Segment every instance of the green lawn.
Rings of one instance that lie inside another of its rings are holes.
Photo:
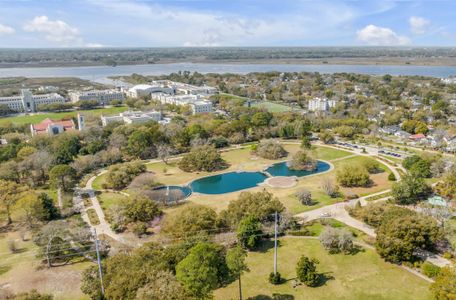
[[[272,102],[266,101],[258,103],[256,103],[252,104],[253,107],[256,107],[263,108],[270,112],[285,112],[290,111],[293,109],[291,107],[284,105]]]
[[[102,185],[104,182],[107,175],[107,172],[96,177],[92,184],[92,188],[96,190],[101,190],[103,189]]]
[[[32,115],[23,116],[19,116],[0,118],[0,125],[11,123],[19,125],[30,124],[34,124],[38,123],[47,118],[55,120],[59,120],[70,117],[75,117],[78,113],[82,113],[87,116],[91,115],[95,117],[99,117],[102,114],[108,115],[112,114],[116,114],[124,111],[129,108],[123,106],[121,107],[113,107],[97,109],[66,112],[46,113],[40,113]]]
[[[319,159],[326,160],[330,161],[331,160],[337,159],[351,155],[353,155],[353,153],[346,151],[338,149],[330,148],[331,147],[317,146],[313,146],[312,148],[315,153],[316,153],[316,157]]]
[[[113,206],[114,205],[118,205],[122,200],[126,199],[126,196],[118,193],[106,192],[102,192],[101,194],[97,196],[98,199],[106,217],[109,219],[109,208]]]
[[[277,295],[275,299],[357,299],[411,299],[416,300],[432,298],[428,290],[429,283],[418,277],[395,265],[384,262],[375,251],[366,249],[354,255],[348,255],[340,254],[330,255],[323,249],[318,240],[299,237],[285,237],[280,239],[280,246],[278,252],[278,270],[287,281],[280,285],[274,286],[268,282],[268,275],[273,269],[273,249],[271,241],[261,251],[249,253],[246,261],[251,271],[242,276],[243,295],[245,299],[272,299],[273,294]],[[301,255],[305,255],[320,260],[317,270],[325,275],[328,279],[324,285],[313,288],[302,285],[295,288],[292,287],[292,281],[296,277],[295,266]],[[238,282],[233,282],[227,286],[215,291],[215,299],[238,299]],[[278,298],[279,294],[284,298]]]

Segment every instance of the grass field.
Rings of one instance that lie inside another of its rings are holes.
[[[47,118],[54,120],[59,120],[70,117],[75,117],[79,113],[83,113],[87,116],[91,116],[98,117],[102,114],[110,115],[111,114],[116,114],[124,111],[128,109],[127,107],[111,107],[107,108],[104,108],[88,110],[84,110],[67,112],[45,113],[39,113],[32,115],[25,115],[9,117],[0,118],[0,125],[11,123],[18,125],[30,124],[34,124],[38,123]]]
[[[246,260],[250,271],[242,276],[243,297],[251,299],[332,299],[349,299],[353,300],[378,299],[411,299],[415,300],[426,299],[432,299],[428,290],[429,283],[399,267],[385,262],[372,250],[366,249],[354,255],[348,255],[340,254],[330,255],[323,249],[318,240],[299,237],[285,237],[280,239],[280,246],[278,250],[278,270],[287,281],[280,285],[273,285],[268,282],[268,275],[273,269],[273,250],[272,243],[266,243],[264,248],[256,252],[250,252]],[[325,275],[327,281],[321,286],[313,288],[302,285],[292,288],[292,281],[296,276],[295,267],[301,255],[305,255],[320,260],[316,270]],[[238,299],[238,283],[234,282],[225,287],[215,291],[215,299]]]
[[[36,256],[37,248],[32,241],[29,233],[26,234],[26,239],[24,242],[17,231],[13,231],[0,234],[0,250],[2,257],[0,264],[0,282],[1,290],[5,290],[16,293],[37,289],[39,292],[53,294],[55,300],[90,299],[81,292],[80,287],[81,272],[93,263],[89,262],[80,262],[59,267],[45,268]],[[8,249],[8,241],[14,239],[18,248],[18,252],[13,254]]]
[[[263,108],[270,112],[285,112],[290,111],[293,109],[291,107],[284,105],[272,102],[266,101],[258,103],[256,103],[252,104],[252,108],[253,107]]]
[[[119,204],[122,200],[126,199],[126,196],[123,195],[118,193],[106,192],[102,192],[101,194],[97,196],[97,197],[104,212],[107,217],[109,214],[109,209],[111,206]]]

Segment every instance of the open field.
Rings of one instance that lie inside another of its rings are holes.
[[[22,241],[17,231],[0,234],[0,250],[2,257],[0,264],[0,298],[2,298],[2,292],[7,291],[16,293],[36,289],[41,292],[53,294],[55,300],[72,299],[89,299],[80,290],[80,280],[82,271],[92,264],[91,262],[77,262],[60,267],[46,268],[36,257],[37,248],[30,239],[30,234],[26,235],[26,241]],[[9,240],[15,240],[18,249],[18,253],[10,253],[7,245]]]
[[[109,115],[110,114],[116,114],[124,111],[129,108],[123,106],[121,107],[113,107],[96,109],[88,110],[83,110],[66,112],[44,113],[39,113],[31,115],[24,115],[9,117],[0,118],[0,125],[11,123],[18,125],[31,124],[38,123],[47,118],[54,120],[59,120],[67,118],[75,117],[78,113],[82,113],[86,115],[86,117],[90,116],[97,117],[101,116],[103,114]]]
[[[268,275],[273,269],[273,250],[272,243],[266,242],[264,248],[256,252],[250,252],[246,260],[251,271],[242,276],[243,297],[251,299],[272,299],[273,295],[283,296],[279,299],[363,299],[432,299],[428,290],[429,283],[420,278],[413,275],[395,265],[384,262],[373,250],[366,249],[354,255],[348,255],[340,254],[330,255],[323,249],[318,240],[299,237],[285,237],[280,239],[280,246],[278,252],[278,270],[287,281],[283,284],[274,286],[268,282]],[[301,255],[305,255],[309,257],[318,259],[320,263],[317,267],[318,271],[326,276],[327,280],[322,286],[313,288],[302,285],[292,288],[292,281],[296,276],[295,267]],[[237,281],[215,291],[215,299],[238,299],[238,285]]]
[[[264,101],[264,102],[257,103],[253,103],[252,106],[253,107],[263,108],[270,112],[285,112],[290,111],[293,109],[289,106],[283,105],[281,104],[268,101]]]

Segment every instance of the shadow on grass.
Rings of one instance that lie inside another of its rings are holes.
[[[274,248],[274,240],[272,239],[264,239],[266,240],[262,240],[262,241],[259,245],[255,250],[255,252],[257,252],[264,253],[273,248]],[[277,243],[278,247],[280,247],[280,240],[278,240]]]
[[[253,297],[249,297],[248,300],[292,300],[296,298],[292,295],[286,294],[281,294],[275,293],[271,296],[273,297],[266,295],[258,295]]]
[[[326,285],[326,283],[330,280],[334,280],[335,278],[332,274],[331,276],[331,272],[326,272],[324,273],[320,273],[319,275],[319,279],[318,283],[313,287],[320,287]]]

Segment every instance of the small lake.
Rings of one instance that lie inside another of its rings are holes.
[[[295,176],[299,177],[306,176],[319,173],[324,172],[330,169],[330,165],[328,163],[321,161],[317,161],[317,166],[316,170],[311,171],[301,170],[293,170],[291,169],[287,166],[287,162],[282,162],[274,164],[269,167],[265,170],[267,172],[271,175],[275,177],[276,176]]]
[[[263,182],[267,177],[266,175],[260,172],[229,172],[221,174],[210,176],[194,180],[190,185],[191,189],[195,192],[203,194],[221,194],[233,192],[245,189],[254,187]]]

